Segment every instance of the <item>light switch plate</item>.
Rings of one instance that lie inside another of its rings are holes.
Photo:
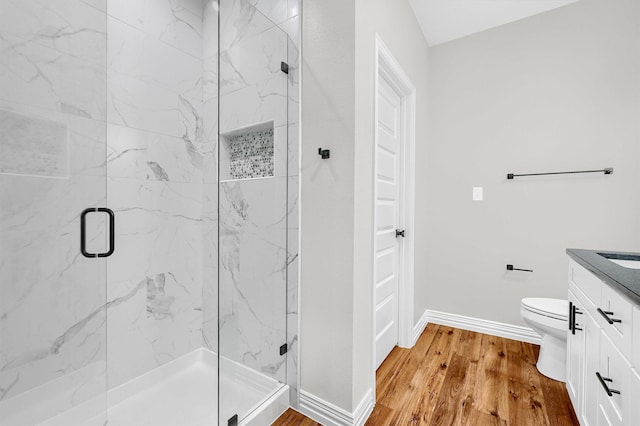
[[[483,201],[483,187],[473,187],[473,201]]]

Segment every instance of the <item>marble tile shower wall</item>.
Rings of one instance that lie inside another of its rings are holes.
[[[244,128],[271,122],[274,129],[274,149],[273,178],[221,182],[219,206],[220,216],[220,354],[288,384],[297,391],[297,222],[297,105],[291,108],[289,104],[297,100],[299,66],[294,42],[289,45],[285,29],[298,26],[298,1],[222,0],[220,28],[220,134],[235,133]],[[290,62],[290,72],[288,76],[279,69],[281,61]],[[289,344],[288,356],[280,356],[279,349],[284,342]],[[297,405],[297,392],[293,392],[292,405]],[[291,35],[298,41],[298,32],[291,30]]]
[[[297,408],[299,404],[299,305],[298,301],[299,287],[299,189],[299,152],[300,142],[299,138],[300,122],[300,54],[296,43],[300,39],[296,34],[296,38],[292,38],[288,43],[290,73],[288,83],[288,125],[287,129],[288,139],[288,190],[287,251],[287,263],[288,267],[287,280],[287,341],[289,350],[286,369],[287,373],[287,382],[292,390],[290,394],[290,404]]]
[[[61,409],[103,392],[106,381],[113,387],[201,346],[202,338],[202,141],[202,37],[203,9],[202,0],[163,0],[153,1],[30,0],[10,3],[0,14],[0,128],[2,132],[0,172],[0,231],[2,235],[0,318],[3,342],[0,355],[0,400],[5,400],[56,379],[69,391],[69,401],[61,401]],[[117,250],[108,262],[80,257],[78,251],[78,215],[85,207],[108,205],[117,213]]]
[[[53,0],[45,2],[27,1],[3,2],[0,16],[0,172],[0,403],[4,407],[8,401],[47,382],[52,385],[42,397],[57,397],[56,410],[61,410],[104,391],[106,370],[105,347],[105,260],[83,258],[78,251],[79,232],[78,215],[87,206],[105,205],[104,149],[106,141],[106,22],[104,12],[81,0]]]
[[[104,391],[106,371],[111,388],[203,345],[218,352],[218,184],[217,180],[218,88],[217,10],[211,0],[156,0],[152,2],[123,0],[11,1],[11,13],[0,12],[0,134],[11,136],[0,139],[0,233],[2,237],[0,319],[2,337],[11,336],[13,341],[0,347],[0,402],[54,379],[74,382],[68,405],[76,404],[81,393],[89,397]],[[220,295],[231,302],[222,309],[222,330],[246,330],[242,335],[228,334],[237,360],[277,378],[297,388],[297,102],[299,75],[295,45],[299,45],[299,0],[252,0],[248,1],[290,34],[294,41],[290,47],[270,22],[258,18],[244,1],[222,0],[221,8],[231,11],[222,44],[222,75],[239,70],[241,78],[222,79],[221,91],[227,109],[222,111],[221,131],[269,120],[275,121],[275,178],[249,187],[234,182],[220,187],[224,277],[242,277],[248,265],[255,265],[256,287],[222,287]],[[117,213],[117,250],[107,263],[77,256],[78,214],[86,206],[108,205]],[[278,284],[278,304],[287,297],[287,326],[272,327],[270,314],[260,312],[266,285]],[[286,365],[274,354],[285,339],[290,347]],[[278,73],[288,49],[291,69],[288,79]],[[109,369],[105,364],[105,326],[107,320]],[[29,143],[46,134],[45,146]],[[288,133],[289,145],[277,143]],[[267,337],[268,348],[255,346]],[[239,290],[251,290],[245,301]],[[40,322],[34,322],[33,312],[40,312]],[[18,138],[28,143],[11,144]]]
[[[218,6],[214,0],[206,0],[204,10],[203,65],[203,165],[203,249],[202,253],[203,263],[203,316],[202,345],[218,354],[218,170],[217,159],[218,133]]]
[[[117,236],[118,248],[108,263],[108,301],[122,301],[109,307],[107,316],[109,374],[109,387],[116,386],[193,350],[201,346],[203,317],[202,256],[203,222],[203,106],[202,102],[203,38],[204,9],[202,0],[160,0],[152,1],[109,0],[107,10],[107,135],[108,200],[118,219]]]

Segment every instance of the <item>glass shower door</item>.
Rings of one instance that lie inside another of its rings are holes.
[[[244,0],[221,0],[220,5],[219,46],[219,135],[218,139],[219,215],[219,352],[219,425],[241,422],[286,383],[287,336],[286,331],[287,247],[287,194],[288,176],[287,85],[287,34]]]
[[[106,147],[106,19],[99,2],[75,0],[0,0],[0,425],[32,425],[51,419],[45,424],[74,424],[73,419],[60,420],[66,411],[88,401],[100,415],[95,424],[104,424],[106,417],[106,262],[105,257],[85,257],[81,252],[81,213],[87,208],[106,207],[105,151]],[[107,215],[92,210],[85,214],[85,253],[90,255],[109,251]]]

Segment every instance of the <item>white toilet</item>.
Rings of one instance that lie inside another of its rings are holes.
[[[524,298],[521,302],[521,316],[526,323],[542,337],[542,341],[537,366],[539,372],[552,379],[565,382],[566,347],[568,326],[568,318],[569,304],[567,300],[544,298]]]

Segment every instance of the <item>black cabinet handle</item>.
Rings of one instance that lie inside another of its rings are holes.
[[[623,322],[621,321],[623,320],[612,318],[608,315],[614,315],[614,313],[610,311],[603,311],[602,309],[598,308],[597,309],[597,310],[606,320],[609,324],[619,323]]]
[[[115,247],[115,216],[113,210],[106,208],[88,208],[83,210],[80,216],[81,227],[80,238],[80,246],[82,255],[88,258],[93,258],[108,257],[113,254]],[[89,253],[86,249],[86,216],[93,212],[98,212],[107,213],[109,217],[109,251],[102,253]]]
[[[576,314],[582,315],[583,313],[579,310],[577,306],[571,302],[570,301],[569,323],[569,329],[572,333],[574,336],[576,331],[582,331],[582,328],[578,328],[577,326],[576,319]]]
[[[568,320],[569,326],[569,330],[572,331],[573,334],[575,334],[574,330],[573,329],[575,320],[574,315],[574,306],[572,302],[570,300],[569,303],[569,322]]]
[[[583,329],[577,326],[579,325],[581,325],[576,322],[576,315],[581,315],[584,313],[580,311],[576,305],[573,305],[573,334],[575,334],[575,331],[582,331]]]
[[[620,395],[620,391],[611,389],[608,387],[607,382],[612,383],[613,381],[612,379],[601,376],[599,372],[596,372],[596,375],[602,386],[609,397],[612,397],[614,393]]]
[[[396,229],[395,234],[396,238],[400,237],[400,236],[404,238],[405,236],[405,230],[402,230]]]
[[[584,313],[579,310],[577,306],[570,301],[569,304],[569,330],[573,333],[571,334],[575,335],[575,331],[581,331],[584,329],[577,327],[576,318],[576,314],[582,315]]]

